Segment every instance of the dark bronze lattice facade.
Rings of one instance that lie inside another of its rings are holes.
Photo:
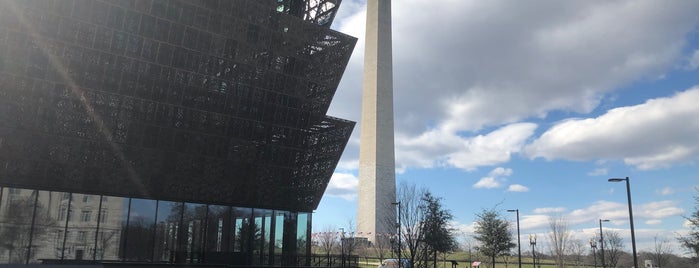
[[[137,0],[0,0],[0,186],[32,189],[301,211],[311,211],[316,208],[355,123],[325,115],[357,39],[329,29],[340,1],[248,0],[217,1]]]

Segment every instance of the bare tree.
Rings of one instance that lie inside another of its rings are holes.
[[[661,268],[666,265],[672,253],[672,248],[669,239],[665,238],[659,238],[657,234],[654,238],[654,243],[653,247],[650,252],[646,254],[648,258],[650,258],[657,267]]]
[[[571,236],[566,219],[562,216],[558,216],[556,217],[549,217],[549,222],[550,232],[548,235],[550,249],[551,253],[555,260],[557,267],[565,267],[565,257],[567,253]]]
[[[109,251],[115,244],[112,240],[118,237],[119,230],[113,230],[107,229],[101,231],[98,233],[97,254],[99,260],[103,260],[105,257],[105,253]]]
[[[395,241],[397,237],[398,223],[398,219],[395,214],[391,213],[384,215],[376,215],[381,218],[379,218],[379,224],[389,228],[384,228],[387,229],[394,230],[394,232],[388,233],[381,233],[373,234],[374,240],[371,245],[377,257],[382,261],[390,251],[395,251],[397,245],[394,245]],[[393,204],[383,204],[386,206],[391,206],[394,211],[397,207]],[[396,201],[401,201],[400,196]],[[367,235],[372,236],[370,233]]]
[[[472,250],[474,247],[474,243],[470,234],[462,233],[463,237],[464,237],[463,246],[462,250],[467,253],[468,253],[468,263],[473,262],[473,259],[472,254],[473,254]]]
[[[623,246],[623,241],[621,237],[618,232],[609,230],[604,232],[605,242],[604,240],[605,258],[608,267],[616,267],[623,252],[622,250]]]
[[[502,256],[504,264],[505,264],[505,268],[508,268],[510,263],[514,258],[511,258],[515,253],[511,251]]]
[[[332,261],[331,255],[333,251],[337,246],[338,241],[337,238],[338,237],[337,233],[337,228],[334,226],[327,225],[323,227],[322,232],[316,235],[319,245],[322,251],[326,254],[327,260],[327,265],[332,266],[331,259]]]
[[[424,238],[423,227],[423,210],[421,209],[422,203],[422,197],[426,191],[423,187],[419,189],[414,185],[409,185],[406,183],[400,183],[398,190],[398,199],[401,203],[401,225],[402,240],[401,247],[405,249],[401,249],[401,255],[407,255],[414,267],[417,267],[417,261],[422,260],[422,256],[424,252],[421,244]]]
[[[342,253],[350,257],[360,244],[357,242],[354,221],[350,218],[349,220],[344,234],[341,233],[341,249],[345,251]]]
[[[681,236],[677,238],[683,248],[687,250],[687,252],[693,255],[693,260],[695,263],[699,263],[699,194],[694,196],[695,202],[695,206],[694,210],[691,215],[685,218],[689,224],[689,231],[686,236]],[[694,189],[699,193],[699,187]]]
[[[379,261],[383,261],[383,260],[386,256],[386,250],[390,249],[390,237],[383,235],[380,236],[376,234],[374,242],[371,245],[372,249],[373,249],[375,254],[379,259]]]
[[[580,266],[583,262],[583,256],[587,251],[587,246],[582,240],[578,239],[572,239],[570,242],[570,252],[572,256],[576,266]]]
[[[37,202],[39,191],[35,190],[29,195],[23,196],[19,195],[13,198],[9,198],[7,203],[3,204],[6,208],[3,215],[0,215],[0,247],[6,249],[8,253],[9,263],[25,263],[35,257],[36,247],[32,246],[32,250],[30,250],[30,244],[35,244],[37,239],[39,239],[46,234],[51,227],[55,226],[55,221],[50,217],[46,208],[39,202]],[[31,228],[34,226],[42,226],[42,228]]]

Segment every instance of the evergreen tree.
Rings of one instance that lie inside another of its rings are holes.
[[[699,194],[693,198],[695,198],[695,209],[691,216],[685,218],[689,221],[690,229],[689,233],[685,236],[679,237],[678,239],[682,246],[690,252],[693,256],[693,260],[695,263],[699,263]]]
[[[506,254],[517,245],[513,241],[513,236],[510,230],[510,223],[504,219],[495,209],[484,210],[480,214],[476,214],[478,219],[476,225],[474,238],[481,244],[476,248],[485,255],[491,257],[493,268],[495,265],[495,258]]]
[[[439,198],[433,196],[430,192],[426,192],[422,197],[424,214],[424,240],[432,256],[435,258],[438,252],[447,252],[456,248],[456,241],[454,237],[454,232],[453,228],[449,227],[449,221],[454,218],[450,211],[443,208]]]

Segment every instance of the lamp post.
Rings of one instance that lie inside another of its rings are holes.
[[[532,247],[532,256],[533,258],[532,263],[534,268],[536,267],[536,255],[535,251],[536,241],[536,234],[530,234],[529,236],[530,244]]]
[[[517,222],[517,234],[518,242],[517,240],[518,250],[518,256],[519,268],[521,268],[521,254],[520,235],[519,216],[519,210],[517,209],[513,209],[515,210],[506,210],[509,212],[516,212]]]
[[[402,234],[401,229],[402,229],[401,220],[401,203],[400,201],[398,202],[393,202],[392,205],[397,205],[398,209],[398,221],[397,225],[398,231],[398,250],[397,248],[398,254],[398,264],[399,268],[402,267],[401,248],[401,238]]]
[[[626,178],[612,178],[608,179],[608,182],[618,182],[625,181],[626,183],[626,187],[628,203],[629,215],[631,233],[632,245],[633,257],[634,263],[634,267],[638,268],[637,256],[635,239],[634,222],[633,218],[632,205],[630,188],[630,184],[629,177],[624,177]]]
[[[593,238],[591,238],[589,242],[591,247],[593,251],[594,267],[596,268],[597,266],[596,258],[596,254],[595,249],[596,251],[597,244],[596,240]]]
[[[607,220],[606,218],[605,220],[599,219],[600,238],[601,257],[602,266],[603,268],[606,267],[605,262],[604,243],[602,227],[602,222],[609,222],[608,218]]]
[[[341,234],[340,240],[341,238],[341,267],[345,267],[344,247],[344,228],[339,228],[340,232],[341,230],[340,236]]]

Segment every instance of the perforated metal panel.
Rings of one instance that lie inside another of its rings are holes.
[[[306,211],[316,208],[355,123],[325,115],[357,39],[329,29],[339,1],[304,1],[303,13],[293,14],[286,5],[288,1],[269,0],[199,1],[135,0],[0,0],[0,185],[51,190]]]

